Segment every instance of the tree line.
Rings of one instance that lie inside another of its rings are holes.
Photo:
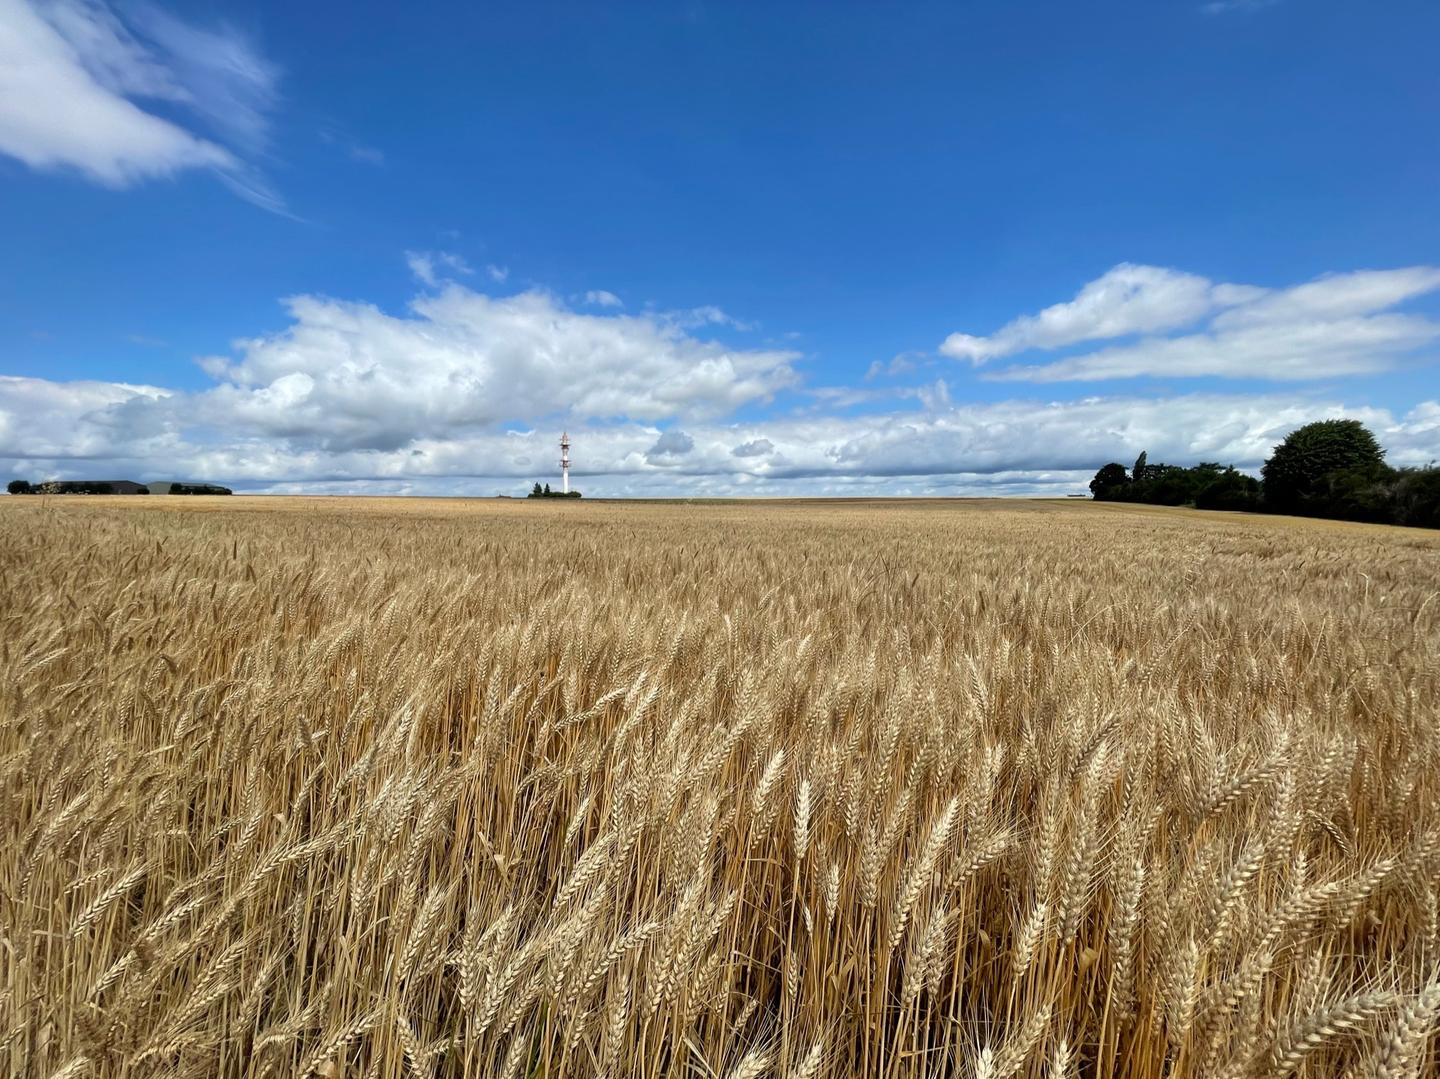
[[[1202,509],[1266,512],[1434,528],[1440,528],[1440,467],[1394,468],[1385,463],[1385,452],[1371,432],[1357,420],[1324,420],[1304,425],[1285,437],[1262,467],[1260,479],[1215,462],[1202,462],[1192,467],[1151,464],[1143,451],[1130,469],[1115,461],[1101,467],[1088,486],[1096,500],[1191,506]]]
[[[52,480],[34,484],[22,479],[13,479],[7,485],[7,492],[12,495],[46,494],[131,495],[145,495],[153,493],[149,486],[121,480],[118,488],[114,482],[98,481],[72,481]],[[175,482],[159,485],[159,492],[180,495],[229,495],[233,493],[231,489],[220,485],[199,483],[190,484]]]
[[[527,496],[529,498],[566,498],[579,499],[581,495],[580,491],[558,492],[552,491],[548,483],[542,484],[537,482]]]

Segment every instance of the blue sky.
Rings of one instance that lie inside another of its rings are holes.
[[[570,428],[580,487],[593,494],[1060,493],[1077,490],[1106,459],[1225,460],[1253,469],[1283,432],[1312,417],[1353,414],[1372,424],[1397,463],[1440,458],[1440,109],[1440,7],[1433,3],[1249,2],[556,5],[228,4],[0,0],[0,465],[14,475],[208,479],[247,489],[490,494],[553,477],[554,439]]]

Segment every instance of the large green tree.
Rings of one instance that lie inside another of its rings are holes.
[[[1122,463],[1112,462],[1101,467],[1088,485],[1095,500],[1114,500],[1117,492],[1131,481]]]
[[[1352,476],[1369,472],[1379,474],[1384,471],[1384,452],[1370,431],[1356,420],[1323,420],[1304,425],[1289,434],[1276,448],[1262,469],[1265,502],[1270,509],[1280,512],[1328,515],[1333,478],[1342,472]]]

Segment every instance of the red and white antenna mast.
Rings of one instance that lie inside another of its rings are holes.
[[[569,455],[570,441],[567,433],[563,433],[560,441],[561,455],[560,463],[562,471],[562,493],[569,494],[569,478],[570,460]]]

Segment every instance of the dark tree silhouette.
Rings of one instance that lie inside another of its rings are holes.
[[[1326,515],[1330,503],[1335,496],[1334,486],[1339,474],[1345,474],[1343,486],[1353,488],[1385,479],[1384,452],[1370,431],[1356,420],[1324,420],[1305,425],[1290,433],[1277,447],[1262,468],[1264,496],[1267,507],[1277,512]]]
[[[1096,500],[1109,500],[1115,497],[1116,490],[1123,487],[1130,482],[1130,477],[1122,464],[1111,462],[1100,468],[1088,486]]]

